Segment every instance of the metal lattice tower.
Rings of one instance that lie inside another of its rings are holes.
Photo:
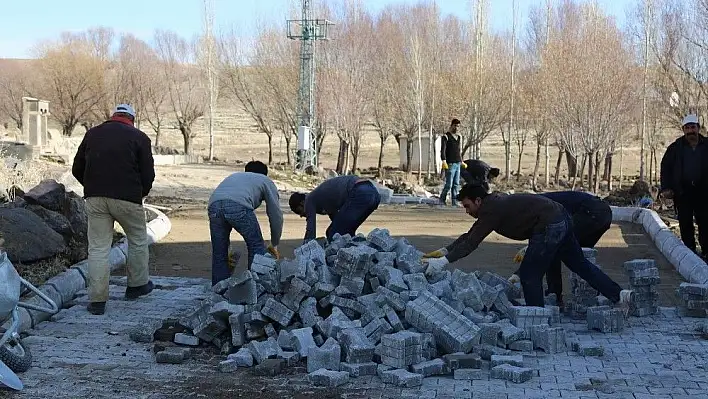
[[[297,108],[298,140],[296,159],[296,168],[302,170],[310,166],[317,166],[317,136],[314,132],[315,122],[315,40],[328,40],[328,28],[334,24],[324,19],[312,19],[312,0],[301,0],[302,10],[302,15],[301,19],[287,21],[288,25],[287,31],[288,39],[301,40],[300,59],[299,84]]]

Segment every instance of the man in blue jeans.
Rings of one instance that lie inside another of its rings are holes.
[[[527,306],[544,307],[544,297],[542,279],[557,256],[569,269],[577,274],[608,299],[624,308],[627,315],[633,298],[632,290],[624,290],[601,270],[585,258],[572,230],[572,220],[563,207],[549,198],[533,194],[517,194],[489,193],[483,185],[467,185],[463,186],[458,198],[462,203],[467,213],[477,219],[469,231],[461,236],[450,245],[425,255],[428,267],[425,273],[429,275],[442,270],[449,263],[465,257],[475,250],[487,235],[494,231],[505,237],[516,240],[529,240],[529,245],[519,270],[519,274]]]
[[[451,202],[454,207],[458,204],[456,198],[460,183],[460,169],[467,166],[462,162],[461,147],[461,136],[456,132],[461,122],[457,119],[453,119],[448,132],[441,137],[441,153],[442,167],[445,172],[445,183],[440,195],[440,201],[442,205],[446,204],[447,193],[451,192]]]
[[[584,248],[593,248],[602,236],[611,227],[612,219],[612,211],[609,204],[596,196],[585,192],[575,191],[561,191],[539,194],[562,205],[571,217],[573,224],[573,232],[580,246]],[[559,306],[563,306],[562,293],[562,276],[561,261],[557,258],[552,263],[546,275],[548,289],[547,293],[555,293]],[[519,262],[523,260],[526,247],[515,256],[515,261]],[[513,283],[518,282],[518,270],[508,280]]]
[[[356,236],[356,231],[363,223],[378,207],[381,199],[377,187],[369,180],[353,175],[345,175],[331,178],[323,182],[310,193],[293,193],[289,200],[289,206],[294,213],[306,219],[306,231],[304,241],[306,242],[316,238],[316,214],[328,215],[332,222],[326,231],[326,237],[329,242],[336,232],[342,235],[348,234],[352,236]]]
[[[230,277],[229,257],[230,234],[233,228],[243,237],[248,251],[248,268],[256,254],[264,255],[267,251],[279,259],[278,246],[282,234],[283,216],[279,203],[279,196],[276,185],[267,177],[268,171],[267,165],[259,161],[251,161],[246,164],[245,171],[231,174],[216,187],[209,200],[208,211],[212,249],[212,285]],[[271,235],[271,244],[266,248],[255,211],[265,200],[266,212],[269,218]]]

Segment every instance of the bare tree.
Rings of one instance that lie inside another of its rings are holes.
[[[21,130],[23,121],[22,116],[22,97],[31,97],[34,91],[37,90],[32,88],[33,82],[31,78],[32,66],[24,60],[2,60],[3,65],[0,68],[0,120],[10,119],[18,129]]]
[[[196,57],[196,43],[187,41],[176,34],[168,31],[159,31],[155,33],[156,50],[161,62],[163,76],[167,83],[169,104],[177,122],[177,126],[183,137],[185,155],[192,155],[192,142],[197,133],[193,129],[194,122],[204,115],[208,93],[204,88],[202,76],[195,65]]]
[[[199,60],[203,67],[206,80],[207,90],[207,130],[209,137],[209,153],[208,158],[210,161],[214,159],[214,119],[219,92],[219,87],[216,57],[217,59],[216,49],[217,45],[213,35],[213,30],[214,8],[213,0],[204,0],[204,33],[198,50],[199,56]]]

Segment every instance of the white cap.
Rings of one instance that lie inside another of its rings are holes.
[[[126,113],[130,115],[131,115],[134,119],[136,115],[135,111],[132,106],[131,106],[127,104],[119,104],[115,109],[112,114],[119,113]]]
[[[699,122],[698,117],[694,114],[689,114],[683,118],[682,125],[683,126],[685,126],[687,124],[699,124]]]

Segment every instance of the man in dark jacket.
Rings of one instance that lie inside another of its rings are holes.
[[[99,315],[104,313],[109,291],[109,279],[110,275],[109,258],[113,236],[114,221],[118,222],[125,232],[128,242],[126,299],[135,299],[151,292],[155,286],[149,279],[148,262],[149,258],[146,220],[142,200],[149,194],[155,177],[154,164],[151,147],[151,141],[145,133],[134,127],[135,111],[130,105],[122,104],[116,107],[111,119],[87,131],[75,155],[72,171],[75,178],[83,185],[88,219],[88,291],[90,303],[87,308],[90,313]]]
[[[447,196],[451,191],[451,202],[454,207],[458,204],[456,198],[460,183],[460,169],[467,166],[462,163],[461,146],[461,136],[456,132],[461,122],[457,119],[452,119],[449,131],[441,138],[441,153],[442,167],[445,172],[445,183],[440,195],[440,200],[441,204],[445,205]]]
[[[500,171],[499,168],[494,168],[482,160],[469,159],[462,162],[467,167],[462,169],[460,173],[462,178],[466,184],[481,184],[486,183],[487,185],[494,179],[499,176]]]
[[[505,237],[516,240],[529,240],[529,245],[519,270],[520,280],[527,306],[544,307],[542,280],[554,260],[558,258],[572,271],[577,274],[608,299],[622,306],[627,314],[633,298],[632,290],[624,290],[600,269],[584,257],[582,250],[573,233],[571,218],[562,206],[556,202],[543,196],[532,194],[506,194],[495,192],[490,194],[483,185],[464,185],[458,198],[462,203],[467,213],[477,219],[469,231],[461,236],[450,245],[425,255],[428,266],[425,274],[432,274],[439,271],[449,263],[465,257],[475,250],[487,235],[494,231]]]
[[[588,193],[577,191],[561,191],[539,194],[562,205],[571,217],[573,224],[573,232],[581,248],[593,248],[602,236],[611,227],[612,219],[612,211],[610,205],[598,197]],[[552,263],[546,275],[548,290],[546,294],[555,293],[559,306],[563,306],[562,295],[562,272],[560,259],[556,258]],[[514,260],[519,263],[523,260],[526,247],[517,254]],[[515,283],[519,281],[518,270],[510,277],[509,282]]]
[[[694,216],[698,226],[699,242],[704,259],[708,251],[708,143],[705,137],[699,134],[700,125],[696,115],[688,115],[683,119],[682,128],[684,135],[669,145],[661,161],[660,183],[662,196],[668,199],[673,198],[677,213],[682,241],[688,248],[697,253],[694,231]]]

